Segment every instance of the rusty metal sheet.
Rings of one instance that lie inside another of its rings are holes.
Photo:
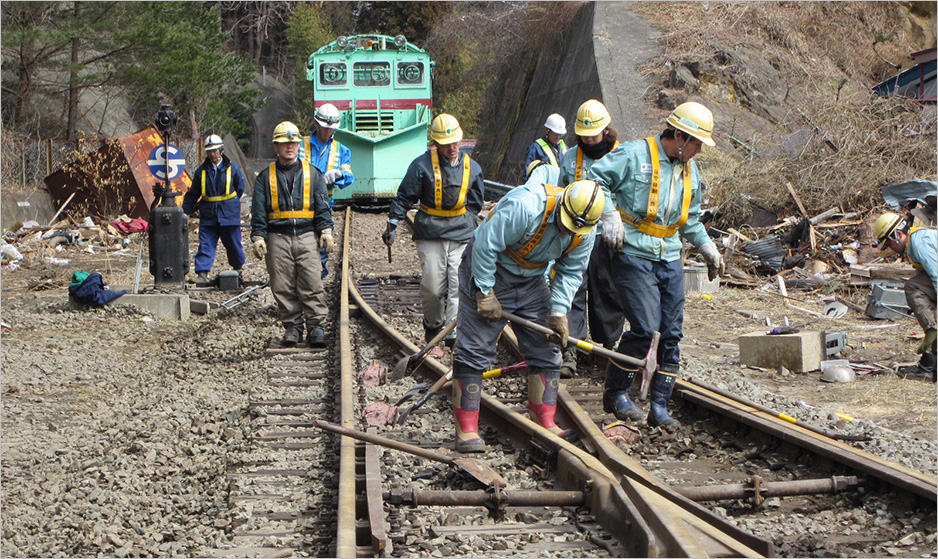
[[[163,140],[155,126],[150,125],[137,133],[119,138],[124,154],[134,178],[138,193],[143,199],[149,216],[149,208],[154,198],[152,191],[153,186],[160,181],[150,173],[147,162],[149,155],[157,146],[162,144]],[[187,161],[187,169],[178,177],[170,182],[173,190],[185,193],[191,185],[191,177],[188,171],[190,167],[194,168],[192,162]],[[181,206],[182,200],[180,196],[176,201]],[[199,162],[194,162],[194,166],[198,166]]]

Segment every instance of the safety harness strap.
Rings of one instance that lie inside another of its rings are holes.
[[[305,160],[301,160],[303,176],[303,205],[302,210],[280,210],[277,180],[276,163],[271,163],[269,167],[269,179],[271,206],[272,211],[267,214],[268,219],[305,218],[311,218],[315,217],[315,212],[311,210],[311,176],[309,163]]]
[[[660,164],[658,157],[657,143],[654,137],[650,137],[645,139],[649,146],[652,165],[652,180],[645,217],[641,220],[620,209],[618,210],[624,222],[636,228],[642,233],[658,237],[671,237],[687,222],[692,195],[690,162],[685,162],[683,169],[683,195],[681,209],[681,215],[678,221],[670,225],[661,225],[654,223],[657,216],[661,183]]]
[[[226,171],[225,185],[225,194],[218,196],[207,196],[207,173],[204,168],[202,172],[202,199],[211,202],[221,202],[235,197],[237,193],[231,191],[231,167],[229,166]]]
[[[457,216],[466,213],[467,209],[465,205],[465,201],[469,185],[470,167],[470,159],[468,155],[463,155],[463,169],[461,186],[458,198],[454,207],[450,209],[442,209],[442,175],[439,162],[439,156],[436,148],[430,148],[432,166],[434,177],[434,197],[435,207],[430,207],[424,204],[420,204],[420,210],[428,214],[436,216],[447,217]]]
[[[504,253],[523,269],[536,269],[544,266],[546,262],[529,261],[526,257],[540,242],[543,238],[549,224],[549,218],[553,213],[558,202],[559,195],[563,192],[563,188],[547,184],[543,184],[547,197],[544,216],[538,228],[529,240],[519,250],[508,246]],[[575,248],[582,240],[582,235],[574,234],[571,244],[562,253],[561,257]]]

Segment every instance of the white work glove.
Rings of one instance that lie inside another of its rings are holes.
[[[332,236],[332,229],[324,229],[320,234],[320,248],[324,248],[327,254],[332,253],[335,247],[334,240]]]
[[[614,251],[619,251],[624,246],[625,236],[624,229],[621,218],[617,210],[603,213],[601,217],[602,223],[602,239],[604,246]]]
[[[719,275],[721,276],[725,274],[725,264],[722,256],[717,249],[714,242],[710,241],[699,247],[698,252],[703,256],[708,268],[708,278],[711,282]]]
[[[329,170],[324,173],[323,177],[326,184],[335,184],[336,181],[342,178],[343,172],[337,169],[332,169],[334,170]]]
[[[252,240],[253,247],[253,251],[255,255],[258,259],[264,259],[267,252],[267,245],[265,239],[261,237],[254,237],[250,240]]]

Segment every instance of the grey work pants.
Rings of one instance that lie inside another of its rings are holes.
[[[935,287],[927,273],[922,269],[918,269],[912,277],[905,284],[906,301],[923,330],[936,329],[936,292]]]
[[[307,327],[321,326],[327,311],[322,284],[318,234],[311,231],[298,236],[275,233],[269,233],[266,263],[270,279],[270,287],[278,307],[278,317],[285,327],[296,326],[301,328],[305,321]]]
[[[460,377],[459,370],[470,370],[479,375],[484,371],[490,369],[496,358],[498,337],[507,323],[507,319],[491,321],[478,315],[475,294],[478,290],[471,276],[471,245],[466,252],[459,270],[460,283],[459,288],[460,303],[456,346],[453,360],[455,377]],[[494,292],[504,310],[539,324],[545,324],[550,307],[551,291],[543,274],[528,277],[516,276],[498,265],[495,275]],[[520,348],[528,367],[557,371],[561,363],[561,355],[559,347],[549,342],[544,334],[516,324],[513,328],[518,338]]]
[[[417,240],[415,241],[422,272],[420,291],[424,316],[424,326],[427,331],[436,331],[456,318],[458,307],[458,290],[459,286],[458,269],[467,243],[442,240]]]

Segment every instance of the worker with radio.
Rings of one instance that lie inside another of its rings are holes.
[[[355,179],[351,165],[351,154],[349,148],[334,139],[335,131],[340,125],[340,117],[338,109],[332,103],[325,103],[318,108],[314,114],[314,120],[316,127],[314,133],[301,143],[299,158],[306,159],[322,173],[326,186],[330,207],[334,206],[333,192],[335,187],[343,189],[351,185]],[[328,264],[328,253],[322,248],[320,254],[322,266],[322,279],[326,277],[329,271]]]
[[[294,123],[286,121],[275,126],[272,142],[278,159],[257,175],[254,188],[252,204],[251,237],[254,253],[258,258],[265,258],[270,280],[270,288],[278,307],[278,317],[286,330],[282,339],[283,345],[291,346],[301,341],[305,322],[308,347],[326,347],[323,324],[328,311],[322,285],[320,247],[328,253],[334,249],[332,213],[322,173],[308,162],[297,157],[302,136]]]
[[[567,149],[563,139],[567,132],[565,120],[561,115],[555,113],[550,115],[544,123],[544,136],[539,138],[530,145],[527,151],[524,167],[526,171],[534,160],[540,160],[550,165],[559,167],[563,155]],[[530,174],[526,174],[525,179],[530,178]]]
[[[460,153],[459,147],[463,132],[456,118],[444,112],[432,120],[430,131],[432,146],[411,163],[398,189],[397,197],[391,202],[387,227],[381,238],[387,246],[392,246],[398,224],[413,204],[420,203],[414,220],[413,235],[421,266],[422,276],[420,292],[422,302],[425,339],[429,341],[457,316],[458,304],[458,269],[463,253],[475,230],[484,197],[484,182],[481,167],[467,155]],[[444,341],[450,346],[455,342],[454,332]]]
[[[199,247],[194,259],[196,275],[201,282],[208,282],[208,274],[214,263],[219,238],[226,250],[229,265],[239,272],[246,261],[242,246],[240,198],[245,192],[246,179],[239,165],[231,161],[224,153],[224,145],[219,135],[211,134],[204,140],[205,160],[194,172],[191,185],[183,199],[182,209],[187,216],[199,210]]]
[[[593,181],[577,181],[564,189],[538,181],[531,181],[510,191],[502,198],[477,230],[459,268],[459,332],[453,360],[453,408],[456,432],[456,450],[460,452],[482,452],[486,447],[478,432],[482,372],[491,368],[496,356],[496,342],[506,323],[502,309],[545,326],[553,332],[549,337],[523,326],[514,326],[528,368],[528,409],[533,419],[554,434],[566,437],[570,434],[557,426],[554,420],[559,386],[561,355],[559,347],[566,347],[569,334],[567,316],[574,293],[581,283],[594,240],[595,228],[602,214],[605,203],[604,193]],[[552,261],[553,279],[548,283],[544,277]]]
[[[578,339],[587,339],[588,335],[596,343],[611,350],[617,344],[623,331],[624,321],[621,299],[618,292],[610,287],[616,285],[610,263],[614,252],[598,241],[593,247],[584,280],[574,297],[569,317],[571,336]],[[605,106],[598,100],[592,99],[585,102],[578,108],[574,130],[577,144],[565,152],[561,164],[561,186],[583,179],[594,162],[600,159],[618,146],[617,131],[610,126],[611,118]],[[575,375],[577,364],[577,353],[575,348],[569,347],[563,353],[561,373],[565,379]]]
[[[667,406],[680,371],[679,343],[681,339],[684,307],[683,266],[681,259],[682,237],[694,245],[706,261],[710,280],[724,272],[723,259],[699,218],[702,194],[700,172],[694,158],[705,144],[712,147],[713,114],[704,105],[694,102],[680,104],[668,117],[666,129],[655,136],[622,144],[592,165],[587,176],[597,182],[607,194],[606,207],[602,217],[602,240],[614,253],[612,264],[629,329],[621,338],[617,351],[638,359],[645,358],[657,330],[661,336],[657,357],[659,369],[652,379],[648,425],[674,431],[681,424],[669,416]],[[620,420],[638,421],[643,415],[626,394],[640,370],[611,362],[607,368],[603,401],[604,411],[613,413]]]
[[[934,227],[912,227],[912,219],[904,219],[898,214],[887,212],[880,216],[875,223],[873,229],[880,250],[889,249],[904,256],[916,270],[912,277],[905,283],[906,302],[926,334],[917,351],[921,354],[919,363],[913,366],[900,368],[899,372],[907,377],[936,381],[936,287],[938,280],[938,234]]]

